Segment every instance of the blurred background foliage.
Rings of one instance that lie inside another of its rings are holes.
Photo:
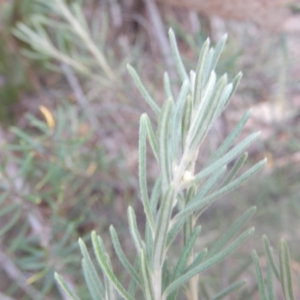
[[[122,242],[130,255],[131,245],[126,241],[127,225],[125,209],[129,203],[138,209],[139,225],[143,226],[144,212],[140,209],[137,172],[137,144],[139,115],[148,110],[126,72],[126,63],[132,63],[143,79],[144,83],[160,103],[164,102],[162,78],[163,70],[167,69],[173,82],[177,82],[166,35],[168,27],[172,26],[177,36],[186,65],[193,68],[201,45],[208,35],[214,44],[225,32],[229,32],[229,40],[219,66],[220,73],[227,72],[230,76],[242,70],[244,77],[230,106],[213,129],[206,143],[206,148],[199,161],[199,166],[224,138],[245,110],[252,106],[253,115],[247,126],[247,131],[262,130],[262,140],[251,148],[249,155],[255,161],[266,155],[269,160],[268,166],[260,177],[233,194],[228,199],[213,206],[204,216],[204,243],[212,240],[229,226],[239,213],[252,204],[259,208],[252,222],[256,228],[256,235],[251,241],[251,247],[262,250],[260,236],[265,232],[275,246],[283,236],[290,246],[293,259],[291,266],[295,276],[300,277],[299,237],[300,195],[299,173],[300,169],[300,31],[299,4],[295,1],[252,1],[230,0],[226,1],[166,0],[88,0],[53,1],[35,0],[1,0],[0,5],[0,190],[0,299],[59,299],[59,291],[53,279],[54,269],[67,278],[71,287],[80,291],[83,299],[88,299],[86,291],[81,286],[83,280],[78,270],[80,263],[77,239],[85,236],[95,229],[103,236],[112,222],[123,236]],[[248,243],[230,274],[222,273],[230,259],[216,269],[209,282],[201,281],[201,290],[206,300],[217,285],[223,286],[244,272],[250,285],[238,299],[258,299],[253,267],[247,268],[251,260]],[[149,185],[153,183],[158,168],[149,161]]]

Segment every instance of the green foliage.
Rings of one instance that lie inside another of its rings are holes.
[[[202,213],[218,198],[234,189],[263,167],[265,160],[259,162],[244,173],[238,174],[248,155],[242,152],[258,137],[259,133],[252,134],[234,146],[232,146],[249,116],[248,112],[228,137],[202,168],[197,165],[197,157],[201,146],[212,125],[227,105],[241,77],[239,73],[230,84],[225,74],[218,79],[214,70],[225,43],[226,35],[214,48],[210,48],[208,39],[202,46],[196,70],[188,73],[185,69],[180,56],[173,31],[169,30],[169,34],[175,63],[182,83],[177,99],[173,97],[172,87],[166,73],[164,82],[167,99],[161,109],[141,82],[141,80],[132,66],[127,67],[136,85],[155,114],[158,125],[155,129],[146,113],[142,115],[140,121],[139,148],[139,174],[141,198],[146,218],[146,227],[144,236],[138,226],[134,210],[128,207],[128,220],[131,238],[136,251],[135,262],[130,262],[125,255],[114,228],[110,229],[112,241],[115,252],[133,282],[128,286],[121,282],[114,270],[102,238],[93,231],[92,236],[93,250],[102,275],[98,276],[97,271],[83,241],[79,242],[83,257],[83,271],[92,299],[116,299],[118,295],[125,299],[136,299],[137,295],[143,294],[144,299],[176,299],[177,295],[185,292],[188,299],[199,299],[198,280],[202,273],[222,261],[236,250],[254,232],[253,227],[240,233],[243,226],[254,212],[255,208],[248,210],[209,248],[198,249],[195,243],[202,228],[196,225]],[[147,138],[152,149],[160,170],[155,186],[149,196],[147,180]],[[169,248],[179,244],[176,235],[180,238],[183,245],[176,264],[172,266],[168,261]],[[221,299],[244,285],[245,281],[238,281],[216,295],[213,299]],[[56,275],[57,280],[68,295],[73,299],[79,298],[70,289],[62,277]],[[237,160],[232,168],[227,171],[228,163]]]
[[[265,282],[263,277],[263,273],[259,261],[258,256],[255,250],[252,254],[255,265],[258,284],[260,295],[262,300],[273,300],[277,299],[274,286],[274,275],[281,285],[282,293],[285,300],[293,300],[295,299],[293,291],[292,277],[290,263],[288,246],[284,239],[281,240],[279,248],[279,268],[277,265],[273,254],[273,250],[271,246],[267,237],[263,235],[263,240],[265,253],[267,257],[267,277]]]
[[[72,1],[69,5],[63,0],[46,1],[40,0],[33,0],[40,9],[34,14],[32,14],[28,22],[19,22],[13,32],[16,37],[30,46],[28,50],[23,50],[23,54],[32,59],[41,60],[46,60],[53,59],[59,62],[70,66],[75,70],[103,84],[116,81],[116,75],[109,63],[104,49],[105,43],[107,22],[104,12],[101,17],[93,18],[90,28],[83,12],[80,1]],[[58,70],[56,65],[48,60],[48,66],[54,70]],[[99,24],[101,27],[101,34],[99,34]]]
[[[1,101],[0,114],[0,121],[4,124],[11,124],[14,119],[14,113],[13,108],[19,99],[21,94],[30,90],[31,84],[28,75],[28,65],[18,54],[18,44],[13,36],[11,32],[16,22],[25,20],[28,16],[35,8],[32,1],[25,0],[23,1],[8,1],[1,2],[0,21],[0,97]]]
[[[161,107],[151,94],[134,68],[128,64],[127,69],[138,89],[153,112],[154,120],[145,113],[140,117],[139,144],[139,176],[140,196],[145,216],[145,226],[141,226],[137,211],[129,207],[127,213],[130,234],[125,239],[112,225],[98,236],[103,221],[95,209],[95,203],[110,201],[113,193],[108,174],[102,179],[93,175],[100,169],[106,171],[114,165],[105,161],[105,154],[100,145],[94,143],[92,132],[88,134],[80,132],[80,124],[87,122],[72,105],[59,107],[54,114],[44,109],[46,123],[30,115],[26,116],[30,125],[24,130],[12,127],[13,139],[12,143],[2,143],[1,159],[0,206],[0,260],[6,273],[5,294],[18,299],[58,299],[58,292],[65,299],[153,299],[170,300],[186,298],[190,300],[203,299],[222,299],[236,296],[247,281],[238,279],[238,275],[231,276],[233,280],[217,291],[215,286],[207,289],[213,270],[244,243],[253,232],[253,228],[242,230],[257,208],[252,207],[247,210],[213,242],[206,242],[203,233],[207,224],[203,222],[202,215],[213,202],[235,189],[264,166],[264,159],[245,171],[245,166],[248,156],[246,149],[259,137],[259,132],[251,134],[237,143],[238,138],[250,116],[250,111],[246,112],[234,128],[202,166],[198,163],[197,158],[211,128],[228,104],[241,78],[241,72],[230,81],[231,75],[216,76],[220,70],[226,69],[237,55],[221,66],[218,62],[226,41],[226,35],[212,48],[208,38],[203,44],[195,71],[187,71],[180,54],[174,32],[170,29],[169,37],[173,58],[182,86],[176,96],[177,86],[172,86],[168,73],[164,74],[165,101]],[[91,23],[87,22],[80,1],[25,1],[16,1],[18,11],[24,11],[24,17],[15,19],[17,26],[13,31],[14,35],[27,45],[22,53],[30,59],[42,61],[49,67],[57,71],[68,66],[93,81],[104,90],[118,81],[117,75],[125,64],[119,63],[117,68],[105,46],[107,24],[104,12],[101,18],[93,18]],[[266,282],[257,254],[252,252],[261,299],[275,299],[273,275],[280,281],[285,299],[294,300],[288,250],[285,241],[280,242],[279,267],[275,261],[268,240],[264,237],[265,250],[268,260]],[[148,143],[159,168],[159,173],[152,188],[146,171],[149,164]],[[183,38],[198,52],[198,44],[179,27]],[[123,242],[131,241],[134,249],[133,254],[127,252]],[[77,242],[78,238],[82,257],[81,261],[82,273],[78,272],[80,261]],[[125,180],[126,174],[120,176],[113,174],[115,180]],[[240,274],[247,264],[243,264],[235,273]],[[94,228],[90,241],[87,234],[90,228]],[[86,103],[80,103],[87,110]],[[242,292],[239,299],[245,299]]]
[[[50,295],[57,295],[57,290],[54,279],[54,270],[59,270],[65,274],[73,273],[72,280],[80,280],[81,276],[75,272],[80,266],[80,262],[77,258],[77,240],[80,235],[85,240],[88,226],[96,228],[101,224],[95,222],[99,212],[94,203],[102,201],[102,205],[111,200],[111,196],[114,192],[107,182],[112,180],[112,175],[115,179],[117,175],[106,172],[106,176],[99,180],[95,174],[103,172],[108,168],[113,168],[114,163],[107,160],[106,155],[101,146],[93,144],[93,154],[88,150],[94,142],[92,130],[89,134],[82,132],[84,121],[79,115],[76,107],[69,105],[54,112],[52,123],[48,119],[48,124],[31,115],[27,116],[28,125],[26,131],[14,127],[10,129],[15,140],[8,143],[1,142],[1,180],[0,184],[1,194],[0,200],[1,248],[0,254],[1,266],[4,271],[1,277],[2,281],[7,278],[6,287],[2,286],[9,296],[26,299],[45,299]],[[84,289],[79,298],[84,299]],[[75,286],[80,289],[80,283]],[[102,192],[107,195],[101,196]],[[102,224],[106,222],[103,218]],[[48,110],[49,115],[53,114]]]

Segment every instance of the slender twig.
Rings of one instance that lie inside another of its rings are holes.
[[[82,109],[85,113],[87,118],[90,122],[91,127],[94,129],[100,141],[106,145],[110,152],[115,148],[115,143],[109,141],[100,123],[84,93],[79,81],[72,69],[66,64],[61,64],[61,67],[64,74],[76,98],[77,102]],[[122,127],[126,122],[122,115],[120,113],[117,117],[113,114],[110,115],[113,119],[114,123],[118,125],[121,132]],[[119,140],[122,140],[122,148],[120,149],[126,158],[126,153],[130,153],[129,147],[124,137],[120,134],[118,137]],[[138,193],[138,188],[136,182],[129,177],[129,180],[133,189]],[[126,173],[126,167],[120,165],[120,168],[124,168]],[[123,118],[123,122],[119,121]]]
[[[113,24],[115,28],[120,28],[122,24],[123,20],[122,19],[122,12],[117,0],[112,0],[108,1],[108,2],[110,10],[111,18]]]
[[[16,300],[18,299],[13,298],[3,294],[3,293],[0,292],[0,299],[3,300]]]
[[[110,80],[115,81],[116,78],[114,72],[111,68],[106,59],[104,55],[97,47],[93,41],[89,33],[90,32],[85,31],[83,27],[82,27],[77,19],[73,16],[71,12],[63,1],[59,0],[55,0],[55,2],[61,13],[66,19],[72,27],[73,29],[86,45],[86,46],[95,58],[103,70],[106,75]]]
[[[46,299],[50,300],[52,298],[43,298],[41,293],[39,293],[36,289],[31,286],[27,284],[26,279],[22,273],[7,255],[0,248],[0,265],[1,267],[11,279],[13,279],[24,292],[32,299]]]
[[[90,122],[91,127],[94,129],[97,134],[101,139],[104,137],[104,133],[101,129],[101,125],[91,107],[89,102],[86,98],[78,79],[73,71],[69,66],[65,64],[61,64],[61,68],[74,94],[78,104],[82,108],[85,113],[87,118]]]
[[[165,29],[161,18],[159,10],[156,3],[152,0],[144,0],[149,17],[152,24],[159,47],[169,73],[170,78],[174,81],[176,78],[174,64],[172,58],[171,50],[168,39],[165,33]]]
[[[30,203],[24,200],[22,194],[29,194],[29,188],[22,177],[16,176],[17,172],[16,166],[11,163],[6,168],[6,178],[3,178],[3,182],[7,184],[8,188],[15,203],[22,205],[23,214],[25,214],[30,226],[32,234],[36,235],[44,248],[48,250],[48,261],[55,262],[59,261],[51,247],[51,226],[46,221],[37,207]],[[41,294],[26,283],[26,278],[22,274],[22,272],[18,269],[4,252],[0,250],[0,265],[12,279],[16,281],[21,288],[33,299],[42,299]],[[68,280],[68,284],[73,290],[75,286],[71,280]],[[68,300],[63,293],[62,296],[65,300]],[[59,267],[58,262],[55,267]],[[53,298],[43,298],[46,300]]]

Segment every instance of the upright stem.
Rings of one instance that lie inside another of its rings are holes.
[[[199,275],[196,275],[189,280],[189,287],[188,291],[187,296],[189,300],[198,300],[198,283]],[[195,225],[195,220],[192,215],[192,217],[189,218],[185,225],[185,236],[184,243],[186,244],[188,239],[193,231],[193,229]],[[192,263],[194,259],[194,250],[192,250],[189,258],[187,264],[188,265]]]
[[[196,275],[190,279],[189,284],[189,290],[190,296],[189,300],[198,300],[198,283],[199,275]]]
[[[161,300],[161,283],[162,279],[161,268],[154,270],[152,277],[152,283],[154,294],[154,300]]]
[[[103,54],[97,47],[93,41],[89,33],[81,26],[79,22],[71,13],[65,4],[60,0],[56,0],[56,2],[61,11],[61,12],[64,16],[69,22],[73,28],[75,32],[79,35],[90,51],[94,56],[106,75],[110,80],[115,80],[115,75],[113,71],[107,62],[106,58]]]

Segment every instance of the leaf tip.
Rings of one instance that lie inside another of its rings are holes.
[[[97,235],[95,230],[94,229],[91,233],[91,237],[92,239],[96,239]]]
[[[143,120],[147,117],[147,113],[143,113],[140,118],[142,120],[143,118]]]
[[[131,73],[135,70],[134,69],[131,65],[131,64],[128,63],[127,62],[126,67],[130,74]]]
[[[209,47],[210,43],[210,39],[208,36],[206,40],[205,39],[204,45],[208,45]]]
[[[254,233],[255,231],[255,227],[252,227],[248,230],[249,234],[249,235]]]
[[[172,36],[170,35],[174,36],[175,34],[174,35],[174,30],[170,27],[168,31],[169,36]]]

